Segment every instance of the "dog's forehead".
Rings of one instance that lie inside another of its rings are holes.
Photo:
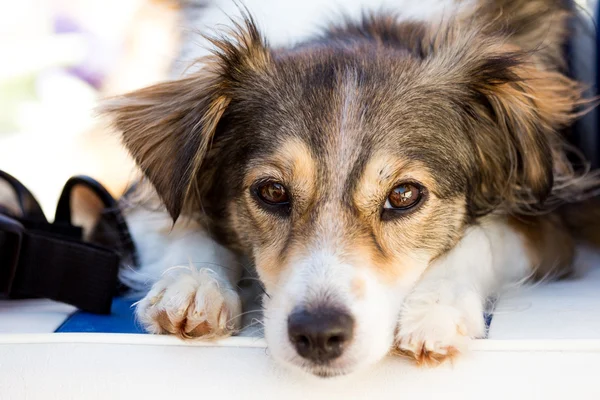
[[[452,154],[459,154],[460,138],[453,137],[458,123],[443,102],[443,92],[420,86],[418,62],[408,55],[398,58],[404,65],[393,64],[391,59],[377,59],[375,55],[344,51],[298,54],[281,58],[276,72],[265,85],[257,101],[262,105],[253,116],[257,120],[253,140],[261,142],[255,155],[258,160],[266,155],[282,158],[283,153],[293,155],[288,149],[293,148],[310,156],[302,158],[315,163],[315,171],[323,180],[326,187],[336,192],[346,191],[358,182],[368,164],[383,154],[390,159],[415,160],[436,170],[442,175],[452,172],[452,163],[461,164],[459,160],[453,160]]]

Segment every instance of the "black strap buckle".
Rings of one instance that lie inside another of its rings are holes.
[[[16,220],[5,215],[0,214],[0,295],[7,296],[10,292],[17,268],[25,229],[21,223]]]

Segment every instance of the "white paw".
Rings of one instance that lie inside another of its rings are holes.
[[[437,293],[416,293],[408,297],[404,304],[400,316],[396,339],[396,348],[403,354],[414,358],[418,363],[433,366],[452,358],[466,349],[470,339],[481,337],[485,334],[485,323],[483,313],[483,302],[475,292],[467,291],[450,296]]]
[[[183,338],[195,338],[200,337],[210,339],[228,336],[240,328],[241,300],[236,290],[227,283],[219,279],[214,272],[208,269],[197,270],[189,267],[173,268],[160,280],[155,284],[149,292],[136,306],[136,317],[149,333],[171,333]]]

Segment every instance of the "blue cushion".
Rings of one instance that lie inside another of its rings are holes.
[[[109,315],[100,315],[92,314],[80,311],[76,312],[67,319],[55,332],[80,332],[103,333],[144,333],[143,329],[136,323],[133,312],[135,310],[132,306],[135,300],[124,298],[114,298],[112,305],[112,313]]]

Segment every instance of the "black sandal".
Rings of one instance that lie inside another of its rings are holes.
[[[14,192],[19,210],[17,214],[0,204],[0,294],[8,298],[47,298],[73,305],[85,311],[98,314],[109,314],[113,296],[118,293],[117,276],[120,263],[125,260],[129,265],[137,266],[137,257],[134,245],[117,201],[94,179],[84,176],[77,176],[68,180],[59,199],[54,222],[49,223],[38,202],[29,190],[15,178],[0,170],[0,179],[6,182]],[[100,217],[104,224],[108,224],[112,233],[110,240],[105,237],[98,237],[83,241],[83,228],[72,224],[72,194],[76,187],[86,187],[100,200],[103,206]]]

